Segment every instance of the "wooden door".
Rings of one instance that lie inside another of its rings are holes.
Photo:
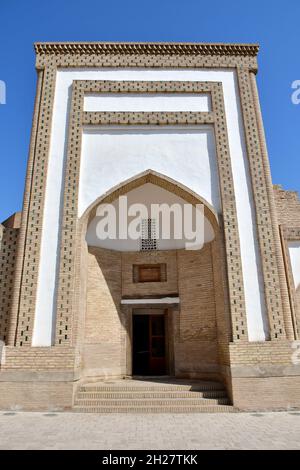
[[[166,374],[166,336],[165,315],[158,314],[154,315],[149,315],[149,349],[150,353],[149,358],[149,367],[151,375],[162,375]]]
[[[133,314],[133,349],[132,353],[133,361],[133,368],[132,373],[139,376],[148,375],[166,375],[166,326],[165,324],[166,314]]]

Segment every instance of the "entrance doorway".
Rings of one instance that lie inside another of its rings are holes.
[[[133,375],[166,375],[167,371],[166,366],[166,313],[158,313],[152,314],[146,313],[144,314],[133,314]]]

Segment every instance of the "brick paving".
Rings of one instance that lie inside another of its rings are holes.
[[[96,449],[100,450],[157,449],[263,449],[300,449],[300,412],[293,411],[276,413],[190,414],[167,414],[153,415],[135,414],[119,415],[115,414],[107,415],[100,414],[17,412],[2,412],[0,414],[0,449]]]

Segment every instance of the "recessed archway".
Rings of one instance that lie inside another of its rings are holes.
[[[97,208],[97,214],[89,223],[87,229],[86,240],[89,246],[100,247],[120,251],[139,251],[155,244],[155,250],[194,249],[212,241],[215,237],[215,229],[204,213],[204,204],[190,205],[181,197],[153,183],[148,182],[131,190],[124,195],[119,197],[110,203],[101,203]],[[152,239],[142,243],[143,235],[149,236],[150,232]]]
[[[110,203],[117,199],[119,196],[124,195],[134,189],[147,183],[151,183],[163,188],[172,193],[177,195],[189,203],[194,205],[199,204],[203,204],[204,206],[205,215],[214,228],[219,227],[219,216],[213,207],[202,197],[180,183],[172,179],[167,176],[149,169],[127,180],[112,188],[104,194],[99,196],[89,207],[83,214],[80,220],[82,225],[86,227],[91,220],[95,217],[97,208],[100,203]]]
[[[230,328],[224,331],[226,310],[224,298],[225,279],[223,241],[218,215],[210,205],[201,197],[175,181],[152,170],[148,170],[124,182],[98,198],[80,218],[80,235],[78,239],[77,278],[80,287],[78,301],[78,316],[84,343],[83,362],[84,375],[103,376],[115,376],[130,375],[130,349],[132,325],[132,313],[134,308],[122,308],[123,299],[149,299],[147,308],[153,309],[157,300],[168,296],[180,299],[180,314],[174,315],[167,306],[169,328],[172,328],[172,340],[173,350],[170,356],[174,362],[172,369],[175,375],[190,376],[220,377],[218,331],[217,326],[218,316],[222,315],[222,334],[228,338]],[[148,253],[134,252],[122,252],[101,247],[89,246],[86,241],[87,228],[95,216],[99,204],[112,203],[120,196],[148,184],[155,185],[191,204],[203,204],[205,217],[213,229],[215,237],[199,252],[191,252],[181,249]],[[160,265],[165,270],[166,278],[159,282],[138,282],[133,278],[134,266]]]

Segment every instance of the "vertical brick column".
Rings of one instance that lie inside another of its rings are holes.
[[[238,227],[238,219],[237,215],[235,195],[228,139],[228,134],[222,84],[220,83],[215,83],[212,95],[212,104],[215,115],[215,135],[220,189],[222,205],[222,210],[223,222],[222,227],[224,231],[225,251],[228,280],[229,300],[231,316],[232,332],[232,337],[233,341],[248,341],[248,335],[242,265]]]
[[[7,339],[9,330],[10,319],[11,299],[13,288],[13,282],[15,270],[15,266],[17,242],[19,233],[19,229],[15,228],[6,228],[0,225],[0,339],[7,343]]]
[[[35,310],[41,242],[46,184],[49,149],[51,132],[52,114],[54,97],[56,73],[56,67],[49,64],[43,72],[42,84],[38,81],[37,99],[34,117],[34,121],[26,183],[20,239],[14,300],[12,321],[16,321],[16,312],[18,311],[15,346],[31,346],[31,342]],[[13,329],[11,327],[10,342],[13,343]],[[17,292],[20,288],[19,301]]]
[[[36,94],[35,98],[34,111],[32,123],[30,143],[24,194],[23,201],[22,216],[16,253],[15,273],[14,277],[12,299],[9,326],[7,338],[7,344],[12,347],[15,344],[16,338],[21,285],[24,262],[24,257],[28,220],[29,206],[31,195],[32,176],[34,165],[36,144],[37,132],[40,110],[41,93],[43,81],[43,70],[38,70],[37,75]]]
[[[286,333],[287,339],[291,340],[295,339],[295,333],[292,320],[292,314],[289,301],[289,297],[284,265],[281,241],[280,240],[279,226],[276,209],[271,175],[268,155],[261,111],[257,87],[255,74],[250,71],[250,77],[257,123],[259,139],[260,139],[262,161],[266,179],[266,184],[270,207],[270,214],[272,223],[274,238],[274,242],[276,250],[276,256],[282,301],[285,331]]]
[[[280,235],[282,251],[284,263],[285,273],[288,285],[288,292],[291,311],[291,319],[293,327],[294,335],[294,339],[300,339],[300,306],[297,300],[297,296],[290,256],[289,254],[288,241],[300,240],[300,228],[295,227],[293,228],[288,228],[280,225]]]
[[[79,235],[77,230],[79,222],[78,217],[79,169],[80,164],[81,144],[82,133],[81,129],[83,106],[83,99],[84,93],[82,87],[81,82],[73,82],[72,97],[70,113],[70,119],[68,131],[68,147],[64,186],[64,205],[61,229],[61,237],[60,266],[58,284],[57,307],[56,332],[55,345],[71,345],[73,341],[74,314],[76,309],[74,292],[78,291],[80,287],[80,279],[76,278],[75,261],[77,260],[74,248],[76,244]]]
[[[272,208],[272,198],[270,194],[270,178],[266,174],[266,160],[263,156],[262,146],[257,118],[257,113],[255,101],[253,94],[251,74],[249,70],[241,67],[237,69],[238,71],[238,80],[240,91],[240,96],[249,164],[256,212],[256,219],[258,238],[264,279],[265,297],[269,322],[271,339],[285,339],[286,335],[283,300],[282,293],[282,281],[278,264],[278,253],[279,247],[275,232],[278,228],[274,215],[274,208]]]

